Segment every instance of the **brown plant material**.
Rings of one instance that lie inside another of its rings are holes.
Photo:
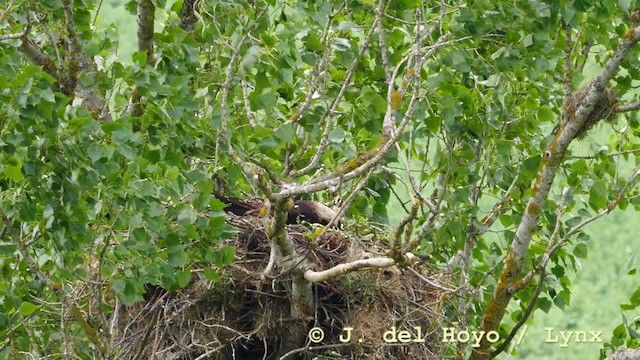
[[[576,138],[581,139],[585,137],[588,131],[601,120],[612,121],[616,113],[616,108],[618,104],[618,99],[616,94],[612,89],[607,88],[597,102],[593,110],[577,133]],[[590,84],[574,92],[571,96],[565,103],[562,110],[572,119],[580,105],[583,101],[591,88],[592,84]]]
[[[286,269],[277,267],[272,276],[264,282],[259,278],[269,259],[270,245],[264,220],[258,217],[228,214],[227,220],[238,230],[237,236],[225,243],[236,248],[236,259],[233,265],[220,271],[221,279],[215,283],[196,279],[186,288],[171,293],[150,285],[146,301],[127,308],[119,323],[121,359],[131,359],[138,353],[143,359],[155,354],[156,359],[306,359],[324,355],[334,358],[391,359],[441,359],[449,344],[442,342],[442,328],[449,326],[444,316],[448,304],[447,279],[436,271],[417,264],[408,272],[395,267],[351,272],[330,281],[313,284],[314,304],[314,319],[303,324],[306,332],[317,326],[324,331],[324,339],[317,343],[290,343],[296,338],[291,332],[301,320],[291,316],[291,281]],[[301,224],[286,225],[287,235],[295,245],[297,252],[316,264],[317,270],[323,270],[347,262],[381,255],[389,250],[378,239],[389,238],[385,233],[375,233],[365,224],[344,226],[343,230],[327,229],[322,237],[314,237],[314,229]],[[398,331],[406,331],[419,341],[405,344],[385,342],[385,332],[394,328]],[[347,335],[348,328],[352,328],[350,342],[340,341]],[[443,288],[436,288],[433,284],[442,284]]]

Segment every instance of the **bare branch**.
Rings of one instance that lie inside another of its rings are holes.
[[[618,106],[615,110],[615,112],[620,113],[628,112],[633,111],[640,110],[640,102],[637,103],[620,106]]]
[[[640,153],[640,149],[634,149],[632,150],[628,150],[616,152],[611,152],[613,153],[606,154],[606,156],[613,157],[622,156],[630,154],[633,154]],[[590,155],[592,156],[572,156],[569,158],[578,159],[595,159],[599,156]]]
[[[304,278],[308,281],[314,283],[331,280],[336,278],[339,276],[349,272],[357,271],[362,269],[383,268],[389,267],[396,264],[395,260],[388,258],[378,257],[380,258],[373,258],[357,260],[352,262],[340,264],[326,270],[317,272],[316,271],[308,270],[304,272]],[[411,253],[407,253],[403,256],[406,262],[411,263],[415,261],[416,257]]]
[[[257,125],[251,109],[250,104],[248,89],[247,84],[245,79],[241,80],[241,85],[243,93],[244,104],[248,122],[252,127],[256,127]]]

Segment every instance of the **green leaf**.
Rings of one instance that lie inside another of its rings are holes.
[[[28,316],[32,314],[37,310],[40,308],[36,305],[26,301],[23,301],[19,307],[19,311],[22,316]]]
[[[204,275],[206,279],[211,281],[213,282],[217,282],[220,280],[220,276],[218,272],[211,268],[205,268],[203,272]]]
[[[604,179],[600,179],[595,182],[591,187],[589,194],[589,204],[592,209],[597,211],[603,208],[607,205],[607,184]]]
[[[547,106],[544,106],[539,109],[537,114],[538,120],[541,123],[555,122],[556,118],[556,116],[554,112]]]
[[[313,34],[308,34],[303,40],[305,45],[307,49],[308,50],[316,52],[324,51],[324,47],[320,40],[320,39],[317,35]]]
[[[3,173],[6,177],[15,181],[20,181],[24,178],[21,171],[22,167],[20,166],[8,166],[3,169]]]
[[[186,268],[185,270],[177,272],[176,276],[177,278],[177,285],[181,288],[183,288],[187,286],[191,281],[192,275],[191,270],[190,268]]]
[[[542,298],[542,297],[538,299],[538,308],[539,308],[546,313],[550,310],[552,303],[546,298]]]
[[[281,126],[275,131],[274,136],[283,142],[288,143],[292,141],[294,137],[294,127],[292,123],[286,123]]]
[[[137,52],[133,54],[132,58],[133,62],[137,64],[141,67],[144,67],[147,63],[147,52],[145,51],[140,51],[142,52]]]
[[[574,250],[574,255],[579,258],[586,259],[587,257],[587,248],[586,244],[582,243],[578,244],[577,244]]]
[[[228,246],[224,246],[221,248],[221,252],[223,256],[223,260],[225,265],[230,265],[233,263],[235,252],[235,248],[233,247]]]

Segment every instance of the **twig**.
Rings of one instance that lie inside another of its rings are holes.
[[[373,173],[375,168],[372,168],[362,177],[356,186],[350,194],[345,200],[336,214],[331,220],[325,227],[326,230],[339,223],[346,213],[346,212],[353,202],[356,196],[366,184],[368,180]]]
[[[244,104],[248,121],[251,126],[255,128],[257,124],[253,115],[250,105],[248,89],[247,84],[245,79],[241,80],[241,85],[243,93]]]
[[[570,101],[572,94],[572,82],[571,61],[572,41],[571,32],[572,30],[570,25],[566,23],[562,19],[561,23],[564,28],[565,32],[565,40],[564,63],[564,79],[563,77],[565,103]],[[568,116],[567,114],[564,115]]]
[[[330,106],[319,121],[320,125],[324,124],[325,128],[320,140],[320,142],[309,164],[300,170],[292,170],[289,174],[293,177],[299,177],[308,173],[314,170],[318,167],[320,160],[326,149],[329,143],[329,136],[332,129],[333,119],[337,113],[338,107],[351,82],[356,69],[361,59],[368,48],[373,35],[377,27],[377,23],[381,20],[381,12],[383,12],[386,5],[386,0],[380,0],[378,6],[379,10],[374,23],[368,33],[357,55],[350,65],[345,74],[343,82],[339,92],[333,100]]]
[[[614,111],[618,113],[628,112],[633,111],[640,110],[640,102],[637,103],[620,106],[616,107]]]

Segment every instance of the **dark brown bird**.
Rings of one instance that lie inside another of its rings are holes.
[[[299,200],[294,202],[292,209],[288,212],[287,224],[295,224],[304,221],[317,224],[326,225],[336,216],[337,212],[323,204],[315,201],[305,200]],[[242,199],[219,196],[215,196],[221,201],[228,205],[224,210],[239,216],[258,216],[260,210],[264,204],[264,200],[254,199]]]

